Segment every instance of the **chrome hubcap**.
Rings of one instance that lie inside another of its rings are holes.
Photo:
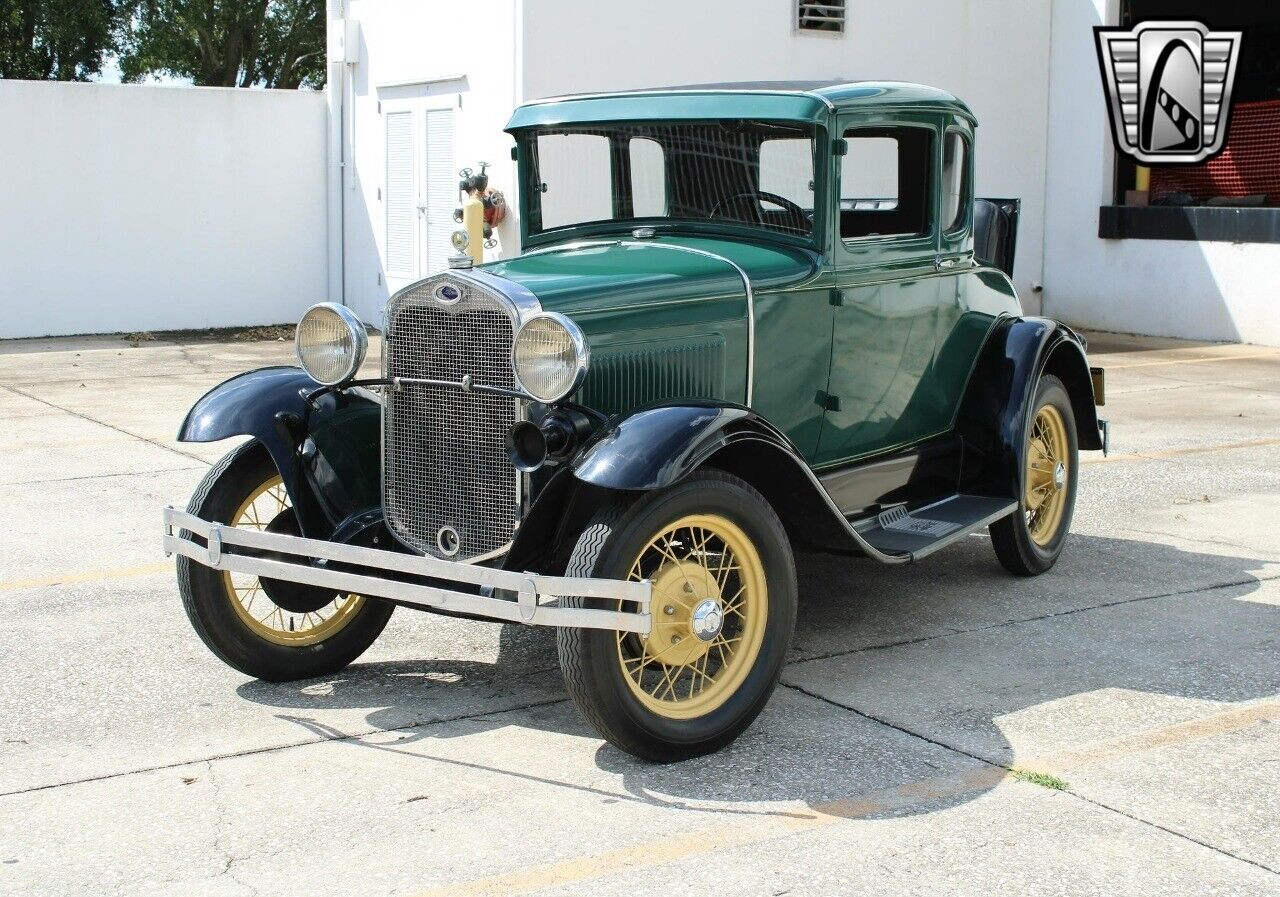
[[[691,620],[691,627],[696,637],[703,641],[713,641],[719,634],[722,628],[724,614],[719,602],[713,599],[706,599],[698,604],[694,609]]]

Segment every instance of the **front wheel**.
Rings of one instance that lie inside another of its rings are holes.
[[[1039,382],[1028,421],[1023,492],[1017,512],[992,524],[989,529],[998,559],[1007,570],[1019,576],[1037,575],[1051,569],[1063,550],[1069,530],[1074,507],[1079,469],[1077,431],[1070,399],[1061,381],[1052,375],[1045,375]]]
[[[777,683],[794,628],[797,590],[794,563],[786,533],[769,504],[746,483],[720,471],[703,471],[668,490],[612,505],[599,512],[580,536],[569,564],[567,575],[652,581],[652,630],[647,636],[598,630],[565,628],[558,631],[558,650],[566,687],[581,713],[612,745],[644,759],[667,763],[715,751],[735,739],[761,711]],[[569,599],[568,603],[586,607],[585,599]]]
[[[243,673],[267,681],[285,681],[327,675],[345,667],[368,648],[384,628],[395,606],[387,602],[295,583],[261,579],[251,575],[215,570],[179,555],[177,563],[179,591],[190,622],[207,647],[224,662]],[[216,523],[298,536],[298,522],[273,461],[260,445],[250,441],[234,449],[209,471],[198,487],[189,505],[189,513]]]

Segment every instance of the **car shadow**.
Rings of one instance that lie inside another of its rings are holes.
[[[1164,544],[1075,534],[1057,569],[1042,577],[1018,580],[998,567],[985,537],[966,540],[935,560],[906,568],[888,568],[852,558],[799,556],[800,610],[792,656],[781,687],[756,723],[736,743],[713,755],[666,766],[647,764],[603,743],[594,757],[600,769],[620,775],[630,799],[671,806],[800,802],[828,814],[931,811],[970,800],[994,785],[999,776],[879,811],[849,797],[905,789],[955,771],[1014,766],[1020,759],[1003,728],[1012,714],[1098,692],[1153,694],[1227,704],[1264,698],[1280,693],[1280,664],[1277,660],[1280,607],[1248,599],[1266,559],[1195,553]],[[425,660],[362,663],[319,683],[246,683],[239,693],[248,700],[292,711],[281,715],[323,736],[336,734],[307,714],[361,708],[371,729],[405,729],[399,745],[511,725],[500,700],[489,717],[484,704],[536,685],[516,706],[526,709],[520,724],[583,737],[593,734],[563,699],[552,630],[506,625],[494,663]],[[1068,722],[1068,736],[1089,736],[1090,721]],[[435,727],[428,722],[463,717],[466,723]]]

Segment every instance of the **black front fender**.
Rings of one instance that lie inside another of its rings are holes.
[[[573,462],[573,470],[578,479],[596,486],[616,490],[652,490],[670,486],[682,479],[727,445],[746,439],[764,439],[785,448],[793,455],[798,453],[783,434],[749,408],[726,403],[695,402],[657,406],[642,410],[608,426]]]
[[[343,520],[380,505],[380,433],[381,405],[373,394],[358,389],[326,390],[298,367],[267,367],[238,375],[209,391],[191,407],[178,432],[179,442],[210,442],[240,436],[252,437],[264,447],[277,467],[298,516],[303,535],[327,539]]]
[[[848,523],[797,449],[780,430],[748,408],[728,403],[694,402],[653,406],[611,424],[573,460],[574,478],[601,491],[652,491],[672,486],[704,465],[733,473],[759,491],[779,516],[794,544],[833,550],[859,551],[887,563],[901,563],[906,557],[890,557],[872,547]]]

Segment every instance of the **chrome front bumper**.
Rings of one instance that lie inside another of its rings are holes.
[[[163,512],[165,555],[179,554],[208,567],[388,599],[407,605],[483,617],[505,622],[634,632],[646,635],[651,631],[651,583],[605,579],[566,577],[517,572],[402,553],[212,523],[169,506]],[[635,611],[567,607],[560,604],[560,595],[617,600],[635,606]],[[458,585],[504,590],[516,597],[512,600],[456,589]],[[411,580],[386,578],[388,570],[415,578]]]

